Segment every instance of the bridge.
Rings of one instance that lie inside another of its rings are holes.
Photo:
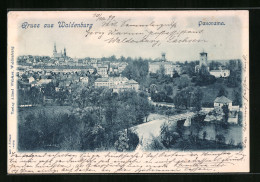
[[[153,138],[159,137],[160,136],[161,126],[165,123],[167,123],[173,125],[177,125],[177,121],[185,119],[184,126],[190,126],[192,117],[193,117],[198,113],[193,112],[186,112],[188,113],[179,114],[167,117],[168,116],[163,115],[158,119],[157,119],[138,125],[131,128],[132,129],[136,132],[139,138],[140,142],[138,149],[141,149],[148,145],[149,145]],[[202,109],[202,111],[198,112],[201,114],[207,114],[211,110],[214,108],[209,108],[211,109]]]
[[[197,113],[193,112],[189,112],[181,114],[175,115],[173,115],[169,121],[170,122],[176,122],[180,120],[184,120],[185,118],[184,126],[190,126],[191,124],[191,119],[197,114],[205,115],[207,114],[215,108],[202,108],[202,110]]]

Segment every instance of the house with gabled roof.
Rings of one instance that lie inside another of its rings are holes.
[[[226,97],[224,96],[219,96],[221,97],[217,97],[214,101],[214,107],[217,108],[215,107],[222,108],[223,105],[227,105],[230,110],[232,107],[232,101]]]
[[[229,123],[233,123],[238,124],[238,113],[240,110],[239,106],[233,106],[232,104],[232,100],[231,100],[224,96],[220,96],[222,97],[217,97],[214,102],[214,107],[217,112],[219,110],[223,107],[221,106],[227,105],[229,110],[229,116],[228,121]]]

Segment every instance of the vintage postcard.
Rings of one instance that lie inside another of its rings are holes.
[[[223,11],[212,10],[198,11],[188,11],[8,11],[8,167],[8,174],[93,173],[208,173],[231,172],[249,172],[249,11]]]

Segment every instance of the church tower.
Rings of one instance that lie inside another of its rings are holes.
[[[57,54],[56,43],[54,43],[54,46],[53,55],[56,55]]]
[[[207,53],[203,51],[203,52],[200,53],[200,67],[203,65],[207,67],[208,66],[207,59]]]
[[[64,57],[66,57],[66,48],[64,48]]]

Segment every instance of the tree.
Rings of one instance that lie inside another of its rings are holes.
[[[173,102],[177,108],[184,107],[187,109],[189,107],[195,107],[196,112],[201,110],[201,104],[203,96],[203,93],[200,88],[196,87],[198,88],[190,87],[186,87],[188,88],[183,89],[176,94],[173,100]]]
[[[242,104],[242,97],[241,99],[242,95],[241,97],[241,92],[237,91],[238,90],[233,90],[232,94],[233,98],[233,104],[235,105],[239,105],[241,108]],[[242,89],[240,88],[239,88],[240,90]]]
[[[173,76],[171,77],[176,78],[180,77],[180,76],[177,71],[174,71]]]
[[[190,82],[188,77],[186,76],[181,76],[178,81],[178,88],[180,89],[187,88],[185,87],[189,86]]]
[[[156,151],[161,150],[165,148],[161,142],[160,143],[159,139],[153,136],[152,135],[152,140],[149,146],[149,149],[153,150],[151,151]]]
[[[85,128],[82,132],[81,136],[82,144],[82,149],[85,150],[95,150],[100,149],[104,146],[103,142],[104,144],[105,134],[105,130],[102,125],[98,124],[96,124],[92,127],[85,127]]]
[[[194,81],[196,85],[201,86],[203,86],[215,83],[216,79],[215,76],[211,75],[210,74],[207,67],[204,65],[202,65],[200,69],[199,70],[199,71],[196,76],[193,80]]]
[[[192,62],[188,62],[186,61],[183,67],[184,73],[186,73],[191,77],[195,75],[195,67],[197,63],[193,61]]]
[[[155,84],[151,84],[150,87],[150,92],[152,93],[156,93],[158,89],[157,90],[157,85]]]
[[[202,106],[203,93],[200,88],[199,89],[198,87],[194,89],[192,96],[192,106],[196,108],[195,109],[196,111],[200,111]]]
[[[216,142],[221,143],[225,143],[225,138],[222,134],[218,134],[217,136],[216,134]]]
[[[173,87],[171,85],[167,84],[165,86],[164,84],[164,89],[166,93],[167,97],[168,96],[173,94]]]
[[[160,135],[161,137],[161,141],[165,148],[169,148],[177,142],[177,141],[180,137],[180,135],[178,133],[171,130],[170,130],[168,125],[164,123],[161,127]]]
[[[219,91],[217,97],[225,96],[226,98],[228,96],[228,92],[222,85],[219,89]]]
[[[109,61],[113,62],[117,61],[116,57],[117,56],[113,55],[107,59],[109,59]]]
[[[168,119],[168,123],[169,123],[169,119],[170,115],[171,115],[175,112],[173,110],[169,109],[168,108],[165,112],[166,116],[167,114]]]
[[[46,85],[43,90],[44,91],[44,95],[47,96],[54,96],[55,92],[55,86],[53,82],[51,82],[47,84]]]
[[[205,123],[204,124],[204,120],[206,116],[207,115],[196,114],[198,115],[196,115],[192,118],[191,119],[191,124],[190,129],[191,133],[195,135],[196,136],[195,141],[196,142],[199,137],[199,134],[203,127]]]
[[[118,123],[121,127],[121,129],[126,129],[128,131],[131,125],[132,126],[136,121],[135,112],[135,108],[128,104],[121,103],[118,105],[117,114],[117,125]]]
[[[224,122],[227,122],[229,117],[229,110],[228,105],[223,105],[222,108],[224,115],[224,116],[223,120],[224,118]]]
[[[128,79],[132,79],[137,81],[138,83],[145,82],[148,74],[149,69],[148,68],[148,61],[146,60],[138,59],[140,60],[135,60],[130,62],[126,67],[122,73],[122,75],[128,78]]]
[[[166,96],[165,92],[161,91],[157,93],[151,93],[151,99],[155,102],[165,102],[166,100],[167,94]]]
[[[123,131],[119,132],[119,136],[117,141],[116,141],[114,145],[116,149],[117,150],[121,152],[126,151],[134,151],[136,148],[139,142],[139,139],[137,135],[133,131],[129,130],[128,132]]]
[[[176,130],[178,134],[179,132],[179,134],[182,139],[185,129],[184,124],[186,120],[187,119],[182,119],[184,120],[179,120],[177,121]]]
[[[230,71],[230,75],[227,80],[226,85],[229,87],[239,87],[237,86],[241,85],[241,80],[242,82],[241,78],[242,72],[242,65],[241,60],[230,60],[227,65],[227,67]]]
[[[190,98],[192,91],[191,92],[190,88],[186,88],[178,92],[177,93],[174,98],[173,101],[173,102],[175,106],[175,107],[179,108],[184,107],[187,109],[190,102]]]
[[[19,139],[18,146],[19,150],[35,150],[39,148],[39,143],[36,141],[39,141],[39,134],[36,129],[36,119],[35,114],[29,114],[25,117],[25,121],[23,122],[18,122],[18,131],[19,129],[18,135]]]
[[[69,91],[67,90],[63,91],[60,91],[55,94],[55,97],[59,105],[63,105],[65,101],[66,98],[67,100],[69,93]]]
[[[151,111],[151,107],[148,100],[148,96],[143,92],[140,92],[136,101],[137,102],[136,113],[139,114],[139,121],[136,122],[142,123],[143,122],[143,118],[145,118],[145,122],[147,122],[147,118],[149,115]]]
[[[205,130],[203,133],[203,140],[205,140],[207,135],[207,132]]]
[[[221,63],[216,61],[213,61],[209,63],[209,66],[210,70],[216,70],[220,67],[219,66],[223,65]]]
[[[43,100],[43,96],[39,89],[35,87],[32,87],[28,93],[29,97],[29,101],[30,101],[32,105],[42,104]]]

